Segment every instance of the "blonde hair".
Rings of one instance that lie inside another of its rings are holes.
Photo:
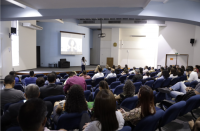
[[[100,65],[96,65],[98,66],[96,67],[94,72],[98,72],[98,67],[99,69]]]
[[[108,68],[109,66],[107,63],[105,67]]]

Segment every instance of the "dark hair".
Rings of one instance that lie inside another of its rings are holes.
[[[16,76],[16,72],[15,71],[11,71],[10,70],[9,75]]]
[[[7,84],[12,84],[14,82],[15,78],[15,77],[11,75],[7,75],[4,79],[4,83]]]
[[[125,84],[123,88],[123,92],[125,95],[130,97],[134,95],[135,93],[135,87],[132,81],[130,80],[126,80]]]
[[[143,75],[143,68],[140,67],[139,70],[141,75]]]
[[[84,90],[83,89],[80,85],[74,84],[75,85],[71,86],[67,95],[66,101],[64,106],[64,110],[69,113],[73,113],[77,112],[81,113],[83,111],[87,111],[88,108],[87,105],[84,94]]]
[[[127,68],[125,68],[124,71],[124,73],[128,74],[129,73]]]
[[[173,74],[173,76],[176,76],[177,74],[175,69],[173,67],[171,70],[171,74]]]
[[[101,72],[102,72],[102,67],[98,67],[98,71]]]
[[[82,73],[84,74],[82,75],[84,75],[88,74],[87,73],[84,69]]]
[[[182,76],[184,73],[183,69],[181,68],[176,69],[178,70],[177,74],[179,75],[177,76]]]
[[[28,84],[30,85],[26,86],[25,91],[26,97],[29,99],[34,98],[38,98],[39,96],[40,91],[38,86],[34,84]]]
[[[125,68],[129,69],[128,68],[128,65],[126,64],[125,63]]]
[[[109,66],[108,68],[109,72],[111,69]]]
[[[164,70],[164,67],[161,67],[161,70]]]
[[[101,87],[103,89],[109,89],[108,84],[105,80],[103,80],[99,82],[99,87]]]
[[[115,69],[115,65],[113,65],[112,68]]]
[[[137,67],[133,67],[134,71],[136,68]]]
[[[145,66],[146,69],[148,69],[148,66]]]
[[[36,85],[38,85],[40,87],[44,86],[45,82],[45,79],[42,77],[38,77],[36,81]]]
[[[150,68],[154,69],[154,67],[152,67]]]
[[[45,120],[47,112],[47,108],[45,103],[42,99],[34,98],[36,99],[31,99],[24,103],[21,107],[19,111],[18,117],[19,123],[20,126],[23,131],[34,131],[38,130],[43,121]]]
[[[151,74],[148,72],[146,72],[146,76],[149,76]]]
[[[112,68],[111,73],[115,73],[115,70],[113,69]]]
[[[185,70],[185,68],[182,64],[181,68],[184,72]]]
[[[100,90],[96,96],[93,109],[94,110],[94,114],[93,115],[92,120],[98,120],[97,127],[99,127],[101,123],[101,130],[102,131],[113,131],[117,130],[119,126],[116,115],[115,110],[116,112],[116,102],[115,98],[113,94],[110,90]]]
[[[168,66],[167,71],[170,72],[171,70],[170,66],[169,68]]]
[[[169,72],[166,70],[164,70],[163,69],[162,74],[165,79],[169,78]]]
[[[51,73],[47,75],[47,78],[50,83],[54,82],[56,79],[54,74],[52,73]]]
[[[82,59],[83,63],[85,60],[85,58],[83,56]]]
[[[55,76],[55,80],[57,77],[57,75],[55,71],[50,72],[53,73]]]
[[[192,71],[193,71],[193,67],[192,66],[188,66],[186,70],[187,72]]]
[[[30,76],[34,76],[34,71],[30,71],[29,75],[30,73]]]
[[[75,75],[75,72],[70,72],[69,74],[69,78],[70,77]]]
[[[138,107],[142,106],[141,107],[141,117],[143,118],[149,115],[155,114],[156,112],[154,102],[154,97],[152,89],[148,86],[147,85],[143,85],[143,87],[142,85],[139,91],[139,102],[137,106]],[[152,110],[153,108],[153,113],[151,112]]]

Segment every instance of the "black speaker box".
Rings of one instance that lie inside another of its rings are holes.
[[[194,39],[190,39],[190,43],[193,44],[195,40]]]
[[[16,34],[16,28],[12,27],[11,28],[11,34]]]

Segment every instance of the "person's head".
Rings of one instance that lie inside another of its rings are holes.
[[[171,68],[169,67],[167,69],[169,73],[171,70]]]
[[[147,76],[151,75],[150,74],[147,70],[146,75]]]
[[[18,114],[18,121],[20,126],[23,131],[43,131],[44,129],[45,123],[46,125],[46,120],[47,120],[46,116],[48,112],[47,113],[47,108],[45,103],[42,99],[36,98],[35,99],[31,99],[24,103],[21,107]]]
[[[154,67],[151,67],[151,70],[154,70]]]
[[[82,61],[85,61],[85,57],[82,57]]]
[[[57,75],[55,71],[50,72],[53,74],[54,74],[56,80],[57,76]]]
[[[140,74],[140,71],[141,70],[137,69],[135,70],[136,74]]]
[[[4,79],[4,85],[6,86],[10,85],[10,86],[14,87],[15,83],[15,77],[11,75],[7,75]]]
[[[179,65],[176,65],[176,68],[179,68]]]
[[[88,107],[87,109],[87,104],[85,99],[84,92],[83,88],[79,85],[75,84],[76,85],[71,86],[68,92],[65,105],[64,106],[64,110],[69,113],[73,113],[77,112],[81,113],[83,111],[87,111]]]
[[[186,70],[189,74],[190,73],[193,71],[193,67],[192,66],[188,66]]]
[[[125,63],[125,68],[129,69],[128,68],[128,65],[126,64]]]
[[[73,71],[69,73],[69,77],[71,78],[71,77],[75,76],[75,71],[74,73]]]
[[[102,72],[102,67],[98,67],[98,72]]]
[[[113,65],[112,68],[115,69],[115,65]]]
[[[163,69],[162,74],[165,79],[169,78],[169,74],[168,70],[164,70]]]
[[[36,85],[38,85],[40,87],[44,86],[45,82],[45,79],[42,77],[38,77],[36,81]]]
[[[152,89],[148,86],[146,85],[145,85],[141,86],[141,87],[138,94],[139,102],[137,106],[138,107],[142,106],[141,107],[141,112],[142,118],[147,116],[150,115],[155,114],[156,110],[155,109],[154,101],[154,97]]]
[[[29,75],[32,77],[34,77],[34,71],[30,71]]]
[[[112,68],[111,73],[115,73],[115,70],[113,69]]]
[[[184,72],[185,70],[185,68],[182,64],[181,68]]]
[[[99,90],[105,89],[109,89],[108,84],[105,80],[103,80],[99,82]]]
[[[145,66],[145,69],[148,69],[148,66]]]
[[[87,73],[84,69],[82,73],[84,74],[82,75],[84,75],[88,74]]]
[[[143,68],[140,67],[139,70],[141,75],[143,75]]]
[[[176,70],[173,68],[171,68],[171,72],[170,70],[171,74],[173,74],[173,76],[174,76],[178,75],[176,74]]]
[[[137,69],[135,68],[137,67],[133,67],[133,70]]]
[[[118,129],[119,125],[117,120],[115,110],[116,112],[116,102],[115,98],[113,94],[110,90],[100,90],[96,96],[93,109],[94,110],[94,114],[93,115],[92,120],[97,120],[100,122],[97,125],[97,127],[99,127],[101,123],[101,129],[102,131],[106,131],[110,130],[113,131]]]
[[[51,73],[47,75],[47,79],[49,82],[50,83],[55,83],[56,79],[55,74]]]
[[[111,68],[110,67],[106,68],[110,71],[111,71]]]
[[[182,68],[178,68],[177,71],[178,76],[182,76],[184,73],[184,72]]]
[[[128,74],[128,69],[126,67],[124,70],[124,73]]]
[[[109,66],[107,63],[105,67],[106,68],[107,68],[108,70]]]
[[[161,73],[164,69],[164,67],[161,67],[160,71],[161,69]]]
[[[11,75],[15,77],[16,76],[16,72],[15,71],[11,71],[10,70],[9,75]]]
[[[24,94],[26,98],[27,99],[38,98],[40,94],[40,90],[38,86],[34,84],[28,84],[30,85],[26,86],[25,90],[25,94]]]
[[[135,93],[135,87],[132,81],[130,80],[126,80],[125,84],[123,88],[123,93],[127,96],[133,96]]]
[[[117,68],[120,69],[121,69],[121,66],[119,64]]]

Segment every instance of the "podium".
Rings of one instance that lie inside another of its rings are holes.
[[[58,61],[58,67],[61,68],[70,68],[70,62],[68,61],[65,60],[67,59],[60,59],[60,61]]]

